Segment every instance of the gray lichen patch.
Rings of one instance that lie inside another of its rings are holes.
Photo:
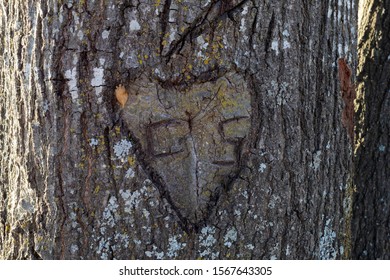
[[[216,238],[215,239],[216,227],[207,226],[202,228],[199,237],[199,251],[198,253],[201,258],[210,259],[218,259],[219,255],[219,252],[214,251],[214,247],[216,246],[218,242]]]
[[[337,250],[335,247],[336,236],[336,232],[332,229],[332,224],[330,219],[328,219],[325,224],[324,230],[322,235],[320,239],[319,250],[319,258],[322,259],[336,259],[337,255]]]

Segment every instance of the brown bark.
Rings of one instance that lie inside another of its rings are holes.
[[[25,1],[1,2],[1,55],[3,66],[1,72],[1,194],[0,248],[2,258],[86,259],[336,259],[349,257],[352,186],[350,182],[351,150],[346,131],[341,124],[342,101],[337,75],[337,58],[346,57],[355,68],[356,2],[324,1],[173,1],[126,1],[122,4],[112,1],[45,1],[27,7]],[[115,90],[121,83],[130,95],[122,108],[116,101]]]

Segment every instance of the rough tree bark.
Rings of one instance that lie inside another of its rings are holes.
[[[337,74],[337,59],[344,56],[351,67],[355,68],[357,1],[315,0],[274,1],[238,0],[63,1],[41,0],[30,4],[17,0],[0,2],[1,60],[1,195],[0,246],[1,258],[8,259],[318,259],[349,258],[351,237],[352,187],[350,177],[352,150],[346,131],[341,122],[343,105]],[[114,92],[121,83],[130,96],[123,108],[117,103]]]
[[[357,191],[354,205],[354,219],[353,223],[354,243],[353,257],[361,259],[390,259],[390,203],[389,181],[390,175],[390,82],[389,78],[390,66],[390,16],[389,12],[390,6],[390,1],[365,0],[360,2],[359,29],[359,65],[357,75],[357,119],[356,134],[357,138],[356,147],[355,182]]]

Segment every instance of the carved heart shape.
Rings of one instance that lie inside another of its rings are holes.
[[[223,187],[227,187],[237,177],[243,162],[243,152],[248,146],[248,138],[251,128],[251,97],[243,77],[236,74],[230,73],[216,80],[198,84],[194,84],[181,91],[174,87],[164,88],[157,83],[144,78],[133,83],[128,87],[130,95],[123,112],[123,118],[140,147],[138,152],[140,153],[146,169],[152,174],[151,178],[164,196],[170,202],[180,218],[195,224],[208,218],[210,210],[217,201]]]

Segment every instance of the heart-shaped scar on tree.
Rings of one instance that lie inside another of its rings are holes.
[[[249,136],[252,128],[252,120],[251,95],[247,87],[245,79],[236,73],[229,73],[215,80],[193,84],[184,88],[176,86],[162,87],[160,82],[144,77],[127,85],[128,92],[121,84],[116,90],[117,101],[124,107],[122,117],[131,132],[133,140],[139,143],[137,157],[162,195],[166,198],[181,219],[187,224],[195,224],[206,220],[223,190],[228,190],[230,185],[235,181],[247,158],[244,154],[250,144]],[[128,96],[127,92],[135,93],[130,95],[131,101],[126,104]]]

